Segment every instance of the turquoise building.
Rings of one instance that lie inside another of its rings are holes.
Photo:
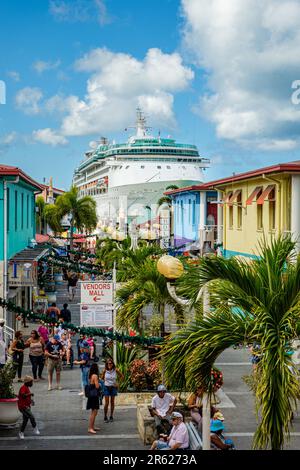
[[[31,307],[32,291],[33,286],[31,274],[34,264],[33,257],[19,255],[25,250],[31,246],[36,234],[35,209],[35,198],[36,194],[41,192],[43,188],[39,184],[17,167],[8,166],[0,164],[0,297],[12,300],[18,305],[26,307]],[[13,327],[13,322],[9,321],[6,324]],[[13,259],[17,256],[21,259],[18,262]],[[24,271],[26,275],[23,276]]]

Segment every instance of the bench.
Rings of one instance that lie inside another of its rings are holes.
[[[189,438],[189,449],[192,450],[201,450],[202,448],[202,440],[200,436],[198,431],[195,426],[192,422],[187,422],[186,425],[188,430]]]

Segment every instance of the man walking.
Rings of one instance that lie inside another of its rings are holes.
[[[22,385],[19,391],[18,398],[18,407],[23,416],[23,421],[20,430],[19,435],[20,439],[24,439],[24,432],[29,419],[30,420],[33,430],[36,435],[41,434],[37,426],[35,418],[31,410],[31,405],[34,405],[32,398],[35,395],[29,391],[33,384],[33,378],[30,376],[25,376],[24,381],[24,385]]]
[[[78,277],[76,273],[72,273],[71,275],[68,275],[68,286],[69,300],[70,302],[73,301],[76,293],[76,288],[78,280]]]
[[[45,351],[45,355],[48,361],[48,391],[52,391],[52,381],[54,368],[56,371],[56,375],[57,389],[62,391],[62,387],[60,385],[60,376],[62,368],[62,358],[64,354],[64,349],[62,345],[59,340],[60,340],[59,335],[54,335],[50,340],[46,346]]]

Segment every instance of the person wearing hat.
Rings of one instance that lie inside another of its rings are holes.
[[[31,410],[31,405],[33,404],[32,397],[34,394],[30,392],[30,388],[33,384],[33,378],[30,376],[24,376],[24,383],[21,387],[19,391],[18,398],[18,407],[20,412],[22,413],[23,419],[19,434],[20,439],[24,439],[24,432],[29,419],[30,420],[35,434],[38,435],[40,434],[35,418]]]
[[[89,384],[89,374],[91,362],[90,359],[90,348],[88,343],[85,339],[81,343],[79,360],[75,360],[74,363],[76,365],[80,365],[81,371],[81,375],[82,391],[77,395],[83,396],[84,392],[85,386]]]
[[[172,422],[171,415],[176,405],[177,401],[174,396],[167,392],[166,386],[162,384],[157,387],[157,393],[152,399],[150,411],[151,415],[154,417],[157,430],[158,434],[165,433],[169,434],[171,428]]]
[[[0,368],[4,367],[6,360],[6,347],[4,339],[4,328],[5,320],[2,318],[0,318]]]
[[[64,354],[64,348],[60,341],[60,337],[57,335],[53,335],[50,339],[46,346],[45,351],[45,355],[48,361],[48,391],[52,391],[52,381],[54,368],[56,371],[56,375],[57,389],[62,391],[62,387],[60,385],[60,376],[62,368],[62,357]]]
[[[211,419],[210,426],[211,436],[210,434],[211,440],[211,448],[215,450],[231,450],[235,448],[232,440],[230,439],[225,439],[223,432],[225,429],[224,425],[222,420],[218,419]]]
[[[169,436],[161,435],[160,439],[153,442],[151,450],[166,450],[187,449],[189,446],[189,437],[187,428],[183,420],[183,415],[178,412],[173,412],[171,415],[172,425],[173,425]]]

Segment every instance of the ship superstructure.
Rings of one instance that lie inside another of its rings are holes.
[[[94,197],[97,203],[98,214],[101,220],[112,221],[118,218],[120,210],[130,218],[140,215],[145,208],[155,204],[169,185],[176,185],[180,187],[201,183],[203,179],[203,170],[209,166],[209,160],[199,156],[197,146],[177,143],[173,138],[154,137],[148,134],[149,129],[146,125],[146,120],[139,108],[137,111],[136,134],[130,137],[126,143],[119,144],[111,143],[105,138],[101,138],[101,141],[96,149],[86,152],[85,159],[74,172],[73,184],[79,188],[81,196],[88,195]]]

